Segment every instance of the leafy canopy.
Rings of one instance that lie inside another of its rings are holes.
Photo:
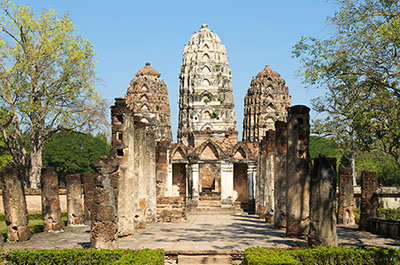
[[[104,105],[94,88],[95,78],[95,54],[91,43],[76,32],[69,15],[60,16],[52,9],[44,10],[36,15],[30,7],[17,5],[11,1],[1,0],[0,5],[0,128],[5,145],[12,156],[15,163],[28,171],[27,175],[39,175],[41,166],[41,154],[44,146],[54,133],[63,130],[96,130],[96,126],[103,123],[98,121],[104,120],[104,113],[97,111],[98,107]],[[23,137],[24,133],[29,135],[29,152],[25,149]]]
[[[315,99],[313,103],[314,109],[319,112],[324,112],[330,114],[326,120],[319,120],[317,127],[326,133],[334,135],[337,141],[344,143],[343,147],[347,152],[358,153],[362,150],[378,149],[392,156],[400,169],[400,88],[399,84],[400,72],[400,17],[399,0],[335,0],[337,11],[328,21],[332,31],[330,38],[323,40],[311,37],[303,37],[294,47],[293,54],[301,60],[302,66],[300,72],[306,85],[319,87],[327,90],[325,97]]]

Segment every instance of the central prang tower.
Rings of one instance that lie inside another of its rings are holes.
[[[222,137],[231,138],[237,133],[233,99],[233,91],[231,79],[231,72],[225,47],[215,33],[211,32],[206,24],[203,24],[200,30],[192,35],[188,43],[184,48],[182,65],[179,77],[180,81],[179,117],[178,126],[178,141],[193,147],[199,144],[197,140],[211,137],[216,138]]]

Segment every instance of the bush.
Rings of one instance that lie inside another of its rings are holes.
[[[377,212],[378,218],[380,218],[389,220],[393,220],[400,221],[400,209],[378,209],[378,214]]]
[[[123,264],[147,264],[160,265],[164,264],[164,250],[160,249],[152,250],[148,249],[134,250],[124,250],[120,249],[114,250],[77,249],[65,249],[63,250],[14,250],[7,253],[6,258],[7,264],[24,264],[28,265],[32,264],[48,264],[85,265],[94,264],[92,265]]]
[[[253,265],[266,264],[325,264],[323,265],[338,264],[344,265],[351,264],[377,264],[379,265],[400,264],[400,250],[389,248],[377,248],[373,247],[363,248],[358,248],[338,247],[332,248],[328,247],[306,248],[274,249],[275,248],[250,248],[245,250],[245,264]]]

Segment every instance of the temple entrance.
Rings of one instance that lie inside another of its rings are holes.
[[[186,163],[173,163],[172,166],[173,175],[172,180],[172,195],[175,197],[179,196],[185,198],[186,196]]]
[[[235,208],[242,209],[246,211],[248,210],[248,186],[247,171],[248,167],[246,163],[234,163],[234,175],[233,179],[234,199],[235,199],[234,204]]]

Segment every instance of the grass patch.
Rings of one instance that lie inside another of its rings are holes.
[[[29,222],[29,227],[32,234],[39,233],[44,231],[43,225],[42,214],[40,213],[30,213],[28,214]],[[7,241],[7,235],[5,217],[4,213],[0,213],[0,233],[4,235],[3,236],[4,240]],[[67,224],[67,212],[62,212],[61,214],[61,218],[65,227]]]

